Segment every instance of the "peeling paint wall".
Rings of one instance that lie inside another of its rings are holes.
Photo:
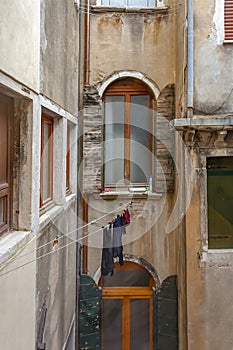
[[[41,3],[41,64],[40,71],[41,75],[40,92],[71,113],[77,114],[78,96],[78,38],[78,25],[79,27],[78,14],[74,2],[63,2],[54,0],[50,1],[43,0]]]
[[[169,83],[174,83],[175,77],[175,47],[174,24],[174,11],[172,8],[173,4],[171,2],[171,10],[167,12],[158,14],[145,13],[141,12],[137,13],[101,13],[93,12],[90,17],[91,18],[90,29],[91,33],[90,40],[90,83],[95,85],[111,74],[115,71],[129,70],[133,70],[144,73],[152,79],[161,89]]]
[[[233,45],[224,43],[224,0],[206,1],[202,2],[194,0],[194,33],[195,31],[194,41],[194,107],[197,114],[217,114],[233,112],[233,89],[232,85],[233,73]]]
[[[0,2],[1,23],[0,40],[1,44],[0,49],[0,64],[1,70],[23,84],[37,92],[39,91],[39,73],[40,55],[39,51],[40,39],[40,0],[27,0],[21,1],[13,0],[9,2],[2,0]]]
[[[37,294],[36,298],[38,307],[37,314],[37,333],[43,304],[47,306],[47,314],[45,326],[44,340],[46,347],[52,350],[63,349],[65,341],[68,337],[71,324],[74,316],[75,308],[75,295],[76,290],[75,286],[76,280],[75,268],[76,264],[76,244],[70,244],[76,240],[76,222],[74,218],[76,210],[76,206],[74,202],[60,215],[49,223],[46,227],[41,229],[40,234],[37,240],[37,247],[43,246],[43,248],[37,250],[38,265],[37,266],[37,281],[36,286]],[[44,258],[40,259],[42,255],[46,255]],[[55,248],[53,248],[53,242],[55,242]],[[68,244],[67,248],[62,247]],[[51,245],[46,243],[51,241]],[[58,242],[56,243],[57,238]]]

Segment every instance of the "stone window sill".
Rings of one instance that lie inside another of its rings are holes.
[[[146,7],[127,7],[107,6],[91,6],[91,10],[92,12],[101,13],[115,12],[132,13],[165,13],[167,12],[169,8],[168,6],[160,7],[152,7],[154,8]]]
[[[216,263],[227,263],[231,262],[231,266],[233,262],[233,249],[208,249],[208,251],[202,252],[202,256],[201,260],[204,262],[211,263],[211,262]]]
[[[132,198],[151,199],[160,199],[163,195],[163,194],[152,192],[148,191],[148,192],[143,191],[141,192],[121,191],[107,191],[109,192],[104,192],[100,193],[100,196],[104,199],[115,199],[119,197],[120,198],[128,198],[128,199]]]
[[[0,268],[10,259],[26,245],[30,240],[33,236],[33,233],[30,231],[17,231],[12,230],[12,231],[7,232],[4,236],[0,238]]]
[[[69,205],[74,201],[77,199],[76,194],[70,194],[72,195],[67,195],[65,199],[65,203],[62,205],[56,205],[49,209],[42,215],[40,216],[39,223],[39,229],[40,231],[48,225],[50,221],[54,222],[59,215],[65,210],[66,210]]]

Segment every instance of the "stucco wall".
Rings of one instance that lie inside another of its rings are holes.
[[[78,98],[78,43],[78,13],[75,5],[73,1],[65,2],[54,0],[50,1],[45,0],[41,2],[41,86],[40,88],[42,93],[72,114],[77,114]]]
[[[38,92],[39,90],[39,82],[40,38],[40,0],[32,0],[16,1],[18,0],[7,1],[1,0],[0,3],[1,23],[0,40],[0,64],[1,70],[28,87]]]
[[[166,224],[171,213],[171,199],[166,201],[166,195],[152,195],[147,198],[147,196],[137,196],[133,198],[133,196],[119,196],[119,198],[114,197],[110,200],[104,199],[97,195],[93,197],[89,196],[87,198],[89,206],[89,222],[96,219],[109,212],[114,210],[114,213],[108,215],[96,224],[89,228],[90,236],[87,241],[89,254],[88,258],[89,262],[88,271],[93,277],[100,266],[101,260],[103,236],[102,232],[99,228],[103,225],[105,225],[111,220],[113,216],[119,213],[118,209],[128,203],[132,200],[132,205],[129,209],[131,216],[131,223],[126,229],[126,235],[122,235],[123,251],[124,254],[134,255],[136,257],[144,258],[147,262],[153,265],[161,282],[168,276],[177,273],[176,257],[177,237],[174,232],[170,233],[166,233]],[[98,232],[91,234],[97,230]]]
[[[95,84],[112,74],[114,71],[131,70],[142,72],[154,80],[160,89],[170,83],[174,83],[175,76],[174,72],[175,64],[174,10],[162,13],[128,13],[112,12],[104,13],[92,12],[90,18],[90,83]]]
[[[25,245],[19,254],[15,256],[16,260],[10,262],[0,271],[0,275],[5,274],[0,277],[0,297],[0,330],[1,348],[7,350],[17,349],[21,350],[26,349],[35,349],[35,305],[36,267],[35,263],[29,263],[35,259],[35,254],[36,240],[34,239]]]
[[[37,267],[37,299],[38,303],[37,318],[37,332],[42,308],[44,302],[47,308],[47,314],[44,335],[44,342],[46,342],[46,348],[53,350],[62,349],[69,334],[70,327],[74,316],[75,307],[76,277],[76,245],[74,242],[76,239],[76,205],[73,203],[55,218],[51,218],[51,222],[42,229],[38,238],[37,243],[38,264]],[[53,250],[53,241],[55,241],[55,247]],[[40,255],[46,255],[42,258],[39,258]],[[44,248],[38,249],[41,245]],[[58,240],[56,245],[56,238]]]
[[[194,2],[194,33],[195,31],[194,41],[194,106],[197,113],[217,114],[231,112],[233,111],[233,92],[232,88],[233,66],[233,44],[224,44],[224,0],[210,0],[201,2],[196,0]]]

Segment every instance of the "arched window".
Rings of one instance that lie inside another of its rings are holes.
[[[149,179],[152,174],[152,145],[153,141],[152,132],[152,95],[149,89],[143,83],[138,80],[130,78],[118,80],[118,81],[110,85],[103,96],[105,120],[104,141],[104,162],[105,186],[111,187],[118,186],[127,186],[131,184],[138,186],[144,186],[149,183]]]

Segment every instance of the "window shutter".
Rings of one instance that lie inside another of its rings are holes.
[[[177,280],[176,276],[170,276],[163,282],[161,288],[155,292],[154,297],[153,306],[154,310],[153,314],[154,320],[154,350],[178,350],[178,303]]]
[[[79,322],[79,349],[82,350],[101,349],[101,306],[102,292],[95,283],[92,278],[86,275],[80,275],[80,299]]]
[[[233,41],[233,0],[225,0],[224,15],[224,19],[225,37],[225,41]]]

